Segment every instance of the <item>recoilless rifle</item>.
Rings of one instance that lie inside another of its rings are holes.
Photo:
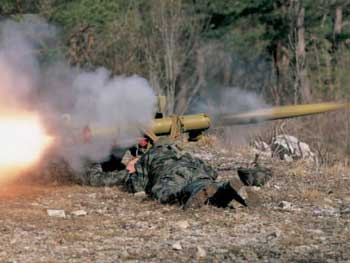
[[[323,113],[350,108],[350,103],[338,103],[334,102],[285,106],[266,108],[245,112],[233,114],[223,114],[215,116],[215,119],[204,113],[176,116],[176,115],[164,117],[165,100],[165,96],[158,96],[158,111],[155,118],[153,120],[151,127],[143,130],[143,133],[153,141],[157,140],[159,136],[167,136],[173,139],[177,138],[180,134],[187,133],[189,141],[195,141],[199,139],[204,131],[208,130],[211,126],[218,127],[252,124],[272,120],[287,119]],[[111,128],[91,127],[90,132],[91,137],[112,134],[116,130]]]

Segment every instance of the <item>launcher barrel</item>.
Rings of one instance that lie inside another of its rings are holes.
[[[275,107],[246,112],[238,114],[226,114],[220,115],[215,125],[221,126],[240,125],[257,123],[270,120],[274,120],[298,117],[317,114],[350,108],[350,103],[320,103],[316,104],[307,104],[301,105],[285,106]]]

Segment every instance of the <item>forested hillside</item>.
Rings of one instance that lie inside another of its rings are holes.
[[[344,0],[215,0],[112,0],[3,0],[0,4],[0,17],[19,19],[26,14],[37,14],[60,28],[63,40],[60,47],[72,64],[87,68],[92,68],[103,65],[116,74],[139,74],[148,79],[157,92],[167,95],[169,100],[169,111],[181,113],[187,110],[195,97],[211,89],[217,89],[224,86],[233,86],[245,90],[251,90],[263,96],[269,103],[276,104],[307,102],[343,98],[348,92],[350,61],[350,1]],[[44,48],[40,52],[53,52]]]

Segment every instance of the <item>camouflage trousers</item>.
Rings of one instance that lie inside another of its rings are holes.
[[[146,193],[152,197],[158,200],[162,203],[166,203],[171,204],[175,203],[184,204],[187,200],[192,194],[197,192],[201,189],[210,184],[216,184],[215,179],[208,174],[199,172],[193,168],[187,167],[181,167],[175,172],[165,173],[158,177],[155,182],[148,187],[146,187]]]
[[[106,187],[117,186],[124,186],[129,177],[129,173],[125,170],[108,172],[104,172],[101,165],[97,163],[98,164],[92,164],[88,165],[78,179],[79,183],[86,185],[98,187],[108,186]]]

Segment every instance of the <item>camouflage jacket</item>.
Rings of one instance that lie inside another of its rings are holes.
[[[128,190],[132,192],[143,191],[150,195],[152,188],[160,179],[165,180],[170,177],[179,176],[190,181],[195,178],[200,179],[201,175],[205,175],[205,177],[209,177],[214,181],[217,177],[217,173],[213,168],[205,164],[201,159],[194,157],[188,153],[181,151],[176,145],[170,144],[165,144],[161,145],[156,145],[142,156],[135,166],[137,173],[130,175],[127,181]]]

